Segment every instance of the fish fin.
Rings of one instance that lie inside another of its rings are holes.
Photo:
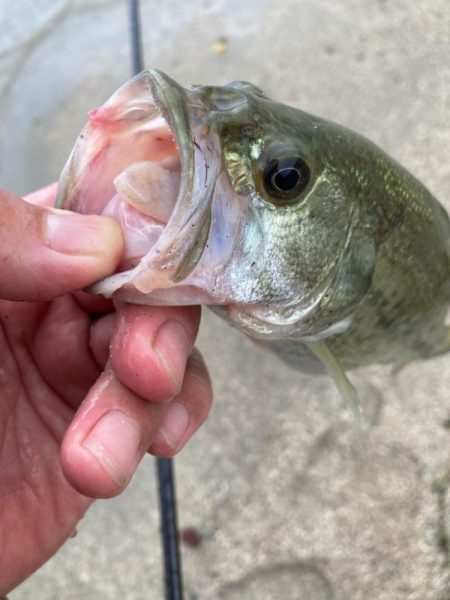
[[[343,368],[338,360],[323,340],[316,342],[304,342],[314,355],[321,361],[328,373],[333,379],[345,403],[349,409],[358,420],[361,420],[362,414],[362,407],[355,388],[349,380]]]

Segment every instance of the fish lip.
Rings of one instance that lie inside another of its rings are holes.
[[[145,78],[149,85],[151,95],[159,112],[166,122],[175,139],[178,149],[181,168],[180,187],[174,209],[166,226],[169,230],[173,228],[174,216],[179,218],[181,210],[180,204],[184,206],[192,204],[195,170],[194,149],[192,139],[192,134],[188,109],[188,99],[185,89],[163,72],[157,69],[147,69],[136,76],[134,79]],[[174,269],[174,257],[169,261],[165,260],[164,255],[174,255],[173,243],[170,248],[159,249],[153,258],[154,262],[158,263],[159,268],[179,271],[182,267],[182,263]],[[168,234],[163,231],[162,240],[167,240]],[[157,255],[162,256],[159,260]]]
[[[151,95],[160,113],[166,121],[168,126],[175,138],[180,155],[180,160],[182,171],[182,177],[187,183],[188,190],[192,190],[192,185],[194,169],[193,146],[189,115],[187,110],[188,104],[188,98],[185,89],[164,73],[156,69],[148,69],[137,75],[131,82],[140,78],[144,78],[148,80]]]
[[[191,99],[185,89],[163,72],[156,69],[150,69],[146,71],[149,78],[152,94],[157,106],[173,134],[179,151],[179,158],[181,166],[181,183],[175,206],[175,211],[180,203],[187,208],[194,203],[195,155],[194,148],[196,144],[191,125],[191,117],[188,110]],[[189,250],[182,258],[173,273],[172,281],[179,281],[185,279],[192,271],[200,259],[206,240],[209,228],[209,211],[204,217],[202,225],[198,230],[198,235],[189,243]],[[174,248],[172,247],[167,253],[173,254]],[[204,242],[198,243],[204,237]]]
[[[196,93],[195,86],[185,89],[164,73],[156,69],[149,69],[136,76],[146,78],[156,106],[174,136],[178,148],[181,167],[181,175],[180,188],[173,212],[161,236],[152,249],[134,270],[133,284],[142,294],[147,294],[154,289],[170,287],[175,283],[184,280],[193,270],[201,258],[207,240],[210,224],[210,208],[220,161],[220,147],[215,133],[211,131],[208,137],[204,135],[204,125],[207,120],[207,111]],[[149,286],[149,278],[153,282]]]

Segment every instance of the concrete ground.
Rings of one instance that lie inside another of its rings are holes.
[[[386,368],[373,367],[351,374],[365,405],[365,422],[360,428],[347,413],[328,378],[313,378],[288,369],[209,313],[205,317],[199,343],[210,365],[217,400],[208,423],[176,460],[180,525],[197,528],[202,540],[198,547],[183,546],[186,599],[381,600],[445,600],[450,598],[449,564],[450,501],[449,356],[409,366],[394,377]],[[450,210],[450,11],[447,0],[420,2],[377,0],[287,0],[282,3],[265,0],[200,0],[159,3],[143,0],[146,64],[163,69],[180,82],[222,83],[235,79],[251,80],[276,98],[347,125],[373,139],[418,176]],[[21,193],[56,179],[88,110],[102,101],[130,74],[126,1],[50,0],[0,1],[0,185]],[[153,459],[145,459],[130,487],[119,499],[97,502],[80,525],[77,537],[69,540],[59,553],[10,596],[11,600],[162,599],[162,576]]]

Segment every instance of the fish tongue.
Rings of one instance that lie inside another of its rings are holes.
[[[119,272],[135,267],[143,256],[147,253],[160,237],[165,225],[144,214],[128,203],[126,199],[117,194],[108,202],[101,214],[114,217],[119,223],[122,229],[124,240],[124,251],[121,263],[118,267]]]
[[[139,211],[162,223],[167,223],[174,209],[180,187],[180,171],[165,168],[157,162],[147,161],[140,161],[132,164],[118,175],[114,180],[114,185],[118,194]]]

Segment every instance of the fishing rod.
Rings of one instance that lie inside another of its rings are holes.
[[[176,501],[173,460],[169,458],[157,458],[156,463],[159,495],[160,523],[163,548],[164,577],[165,585],[165,600],[183,600],[181,563],[178,536]],[[129,14],[132,70],[134,75],[144,70],[140,10],[140,0],[129,0]]]

